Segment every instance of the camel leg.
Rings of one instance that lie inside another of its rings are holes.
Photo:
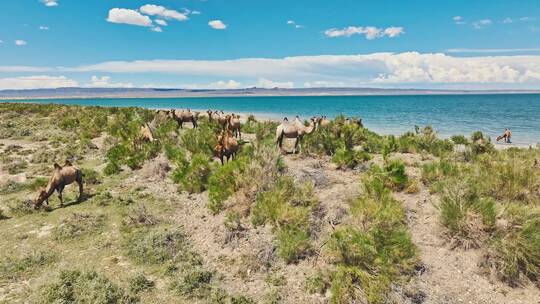
[[[82,178],[79,178],[77,181],[79,188],[79,196],[77,201],[80,202],[82,198],[83,192],[83,183]]]
[[[241,139],[241,130],[239,127],[238,131],[239,139]]]
[[[58,195],[60,202],[60,207],[63,207],[63,202],[62,193],[64,189],[64,186],[60,186],[57,190],[58,191]]]
[[[299,137],[296,137],[293,151],[293,154],[296,154],[297,152],[298,147],[299,143]]]
[[[197,128],[198,126],[197,121],[195,120],[192,121],[193,125],[193,128]]]

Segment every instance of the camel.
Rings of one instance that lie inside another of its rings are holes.
[[[193,124],[193,128],[197,128],[198,127],[197,122],[199,113],[197,112],[193,112],[189,109],[185,110],[176,110],[172,109],[170,113],[171,113],[171,117],[177,121],[179,127],[183,129],[183,123],[187,122],[191,122]]]
[[[65,165],[62,167],[56,163],[54,165],[54,171],[53,175],[45,188],[41,189],[37,197],[34,201],[34,208],[39,208],[44,200],[49,206],[49,197],[53,194],[55,190],[58,192],[58,196],[60,201],[60,207],[63,207],[63,203],[62,194],[65,186],[75,182],[79,185],[79,194],[78,201],[82,199],[83,187],[82,171],[78,168],[74,166],[68,161],[66,161]]]
[[[228,122],[228,130],[232,131],[235,137],[241,139],[241,128],[240,115],[231,114],[229,117]]]
[[[214,148],[214,156],[220,159],[222,166],[224,163],[224,156],[228,162],[230,158],[235,159],[237,151],[239,150],[239,143],[230,130],[223,130],[218,138],[218,144]]]
[[[346,120],[346,124],[351,124],[356,125],[361,128],[363,128],[362,118],[352,117],[348,117]]]
[[[323,127],[327,127],[330,123],[330,120],[326,117],[328,116],[323,116],[319,118],[319,126]]]
[[[222,128],[224,130],[226,129],[229,118],[229,115],[225,115],[223,111],[220,112],[222,113],[218,113],[217,110],[214,114],[215,119]]]
[[[140,132],[139,130],[140,135],[140,139],[143,143],[145,141],[149,142],[153,142],[156,141],[153,134],[153,129],[148,123],[144,123],[140,128]]]
[[[310,126],[305,126],[300,120],[297,115],[296,118],[291,124],[286,117],[283,121],[277,128],[276,131],[276,138],[275,140],[281,151],[282,147],[283,138],[294,138],[295,142],[293,150],[293,154],[296,154],[299,143],[304,135],[313,133],[316,127],[315,118],[310,118]]]

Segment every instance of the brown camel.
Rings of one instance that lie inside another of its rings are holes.
[[[79,194],[78,201],[82,199],[83,187],[82,171],[78,168],[74,166],[67,160],[63,168],[56,163],[54,165],[54,172],[51,178],[46,187],[40,190],[37,197],[34,202],[34,208],[39,208],[44,200],[49,206],[49,197],[53,194],[55,190],[58,192],[58,196],[60,201],[60,207],[63,207],[63,203],[62,194],[65,186],[75,182],[79,185]]]
[[[156,141],[153,134],[153,129],[148,123],[144,123],[140,128],[139,135],[140,133],[140,141],[143,142],[147,141],[148,142],[152,142]]]
[[[239,150],[239,144],[236,138],[235,138],[230,130],[223,130],[218,138],[218,144],[214,148],[214,156],[220,159],[222,166],[224,163],[224,157],[228,162],[230,158],[235,159],[237,151]]]
[[[228,130],[232,131],[235,137],[241,139],[241,128],[240,115],[231,114],[228,119]]]
[[[187,122],[191,122],[193,124],[193,128],[197,128],[198,126],[197,122],[198,118],[198,112],[193,112],[189,109],[185,110],[176,110],[172,109],[171,112],[171,117],[177,121],[179,127],[183,129],[183,123]]]
[[[229,119],[229,115],[225,115],[223,111],[220,112],[220,113],[216,111],[214,114],[215,119],[222,128],[224,131],[227,127],[227,124]]]
[[[349,124],[356,125],[361,128],[363,128],[362,118],[352,117],[348,117],[346,120],[346,124]]]
[[[319,126],[324,127],[328,126],[330,124],[330,120],[326,117],[328,116],[322,116],[319,121]]]
[[[298,147],[299,143],[304,135],[313,133],[315,129],[315,118],[310,118],[310,126],[305,126],[300,120],[298,116],[294,120],[291,124],[287,118],[277,127],[276,132],[276,142],[281,151],[282,147],[283,138],[294,138],[295,140],[293,151],[293,154],[296,154]]]

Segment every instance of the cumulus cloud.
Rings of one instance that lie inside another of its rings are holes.
[[[218,30],[222,30],[226,29],[227,25],[225,24],[220,20],[212,20],[208,22],[208,25],[214,29]]]
[[[183,21],[188,20],[188,18],[186,14],[178,12],[179,11],[168,9],[162,6],[150,4],[147,4],[140,7],[139,11],[144,14],[152,16],[159,16],[163,18],[170,19],[178,20],[179,21]]]
[[[479,20],[472,23],[473,27],[477,29],[482,29],[490,26],[491,24],[492,26],[492,21],[489,19],[481,19],[483,20]]]
[[[49,27],[45,26],[40,26],[39,29],[42,30],[49,30]]]
[[[15,45],[20,46],[28,45],[26,44],[28,43],[24,40],[15,40]]]
[[[136,10],[120,8],[114,8],[109,11],[109,14],[107,20],[108,22],[120,24],[125,24],[148,27],[152,25],[152,20],[147,16],[143,15]]]
[[[200,90],[202,89],[206,90],[213,89],[223,90],[228,89],[238,89],[242,87],[241,83],[234,80],[230,80],[226,81],[221,80],[219,81],[209,83],[189,84],[183,84],[175,86],[176,87],[180,88],[196,90],[196,89]]]
[[[0,44],[3,44],[5,42],[2,40],[0,40]]]
[[[111,82],[111,77],[109,76],[93,76],[91,77],[91,81],[90,83],[86,85],[86,87],[103,88],[132,88],[134,87],[133,83],[115,83]]]
[[[331,38],[340,37],[350,37],[354,35],[365,35],[366,39],[371,40],[387,36],[391,38],[397,37],[405,33],[403,27],[391,27],[384,29],[371,26],[364,27],[350,26],[345,28],[339,29],[335,28],[329,29],[324,32],[326,36]]]
[[[0,90],[13,89],[37,89],[50,88],[73,87],[78,87],[78,82],[67,78],[64,76],[54,76],[42,75],[40,76],[12,77],[10,78],[0,78]]]
[[[58,2],[60,1],[57,0],[42,0],[40,1],[46,5],[44,6],[51,7],[58,6]]]
[[[504,24],[509,24],[513,23],[513,19],[509,17],[505,18],[502,22]]]
[[[161,27],[155,26],[156,27],[152,27],[151,30],[155,32],[161,32],[163,31]]]
[[[291,87],[296,83],[312,86],[383,86],[409,85],[413,87],[436,87],[441,84],[474,84],[481,88],[488,84],[492,85],[503,84],[513,86],[537,88],[540,84],[540,55],[458,57],[441,53],[429,53],[407,52],[405,53],[379,53],[359,55],[334,55],[302,56],[279,58],[249,58],[226,60],[154,60],[132,61],[115,61],[75,67],[48,67],[0,66],[0,72],[13,73],[45,72],[49,74],[72,73],[80,73],[93,75],[106,74],[122,74],[131,76],[135,74],[153,74],[174,75],[174,77],[242,80],[242,84],[254,84],[259,87]],[[494,49],[492,53],[500,52]],[[232,82],[230,87],[236,86]],[[214,84],[219,87],[219,82]]]

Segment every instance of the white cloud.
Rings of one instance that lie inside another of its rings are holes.
[[[279,58],[249,58],[225,60],[166,60],[120,61],[105,62],[91,65],[71,67],[48,67],[0,66],[0,72],[9,73],[78,73],[94,75],[105,74],[122,74],[128,77],[139,77],[158,74],[167,75],[174,79],[184,78],[229,79],[241,80],[242,85],[253,84],[259,87],[292,87],[294,83],[323,87],[325,83],[337,86],[386,86],[409,85],[413,87],[439,87],[443,84],[459,86],[465,84],[483,89],[487,84],[491,86],[506,86],[538,88],[540,84],[540,55],[457,57],[441,53],[427,53],[407,52],[405,53],[379,53],[360,55],[334,55],[302,56]],[[497,49],[476,51],[472,48],[472,52],[496,53],[503,52]],[[214,83],[214,88],[223,85],[234,87],[234,82],[224,83]],[[471,49],[454,49],[454,53],[471,52]]]
[[[155,32],[162,32],[162,28],[157,26],[153,27],[150,29]]]
[[[0,44],[3,44],[5,42],[2,40],[0,40]]]
[[[195,15],[199,15],[202,13],[199,11],[195,10],[190,12],[192,13],[190,14]]]
[[[166,26],[169,24],[164,20],[160,19],[156,19],[155,21],[158,25],[162,26]]]
[[[15,45],[20,46],[28,45],[26,44],[28,43],[24,40],[15,40]]]
[[[481,19],[483,20],[479,20],[472,23],[473,27],[477,29],[482,29],[487,27],[491,25],[492,23],[493,22],[489,19]]]
[[[354,35],[365,35],[366,39],[370,40],[387,36],[391,38],[397,37],[405,33],[403,27],[391,27],[384,29],[371,26],[363,27],[350,26],[345,28],[341,29],[332,28],[325,31],[325,35],[330,38],[341,37],[350,37]]]
[[[188,18],[186,14],[178,12],[179,11],[168,9],[162,6],[150,4],[147,4],[140,7],[139,11],[144,14],[154,16],[159,16],[168,19],[174,19],[179,21],[183,21],[188,20]]]
[[[513,23],[513,19],[509,17],[505,18],[502,22],[504,24],[509,24]]]
[[[519,18],[520,21],[525,22],[530,22],[536,20],[536,18],[535,17],[531,17],[525,16],[527,17],[523,17]]]
[[[40,26],[39,29],[42,30],[49,30],[49,27],[45,26]]]
[[[255,86],[259,88],[292,88],[294,87],[294,83],[289,81],[285,82],[277,82],[263,78],[259,78]]]
[[[64,76],[52,76],[42,75],[40,76],[14,77],[8,78],[0,78],[0,90],[13,89],[38,89],[49,88],[72,87],[78,87],[78,82],[67,78]]]
[[[454,48],[452,49],[447,49],[446,52],[449,53],[523,53],[540,52],[540,48],[512,48],[504,49],[506,48],[496,49],[481,49],[459,48]]]
[[[455,23],[455,24],[460,25],[466,24],[467,23],[463,20],[462,16],[455,16],[452,18]]]
[[[303,25],[298,24],[293,20],[288,20],[287,23],[289,25],[294,26],[294,28],[299,29],[305,28],[305,26]]]
[[[60,1],[57,0],[42,0],[40,1],[46,5],[44,6],[51,7],[58,6],[58,2]]]
[[[224,90],[225,89],[238,89],[242,87],[241,83],[234,80],[230,80],[226,81],[221,80],[219,81],[209,83],[191,84],[186,84],[176,85],[173,87],[175,87],[194,90],[196,89],[200,90],[203,89],[207,90],[212,89]],[[168,86],[169,88],[173,86],[169,86]],[[151,87],[155,87],[157,86],[153,86]]]
[[[120,8],[114,8],[109,11],[109,14],[107,20],[108,22],[120,24],[125,24],[148,27],[152,25],[152,20],[147,16],[141,14],[136,10]]]
[[[212,20],[208,22],[208,25],[214,29],[221,30],[222,30],[226,29],[227,25],[225,24],[220,20]]]
[[[91,83],[85,85],[86,87],[103,88],[132,88],[134,87],[133,83],[111,83],[111,77],[109,76],[92,76],[91,79]]]

